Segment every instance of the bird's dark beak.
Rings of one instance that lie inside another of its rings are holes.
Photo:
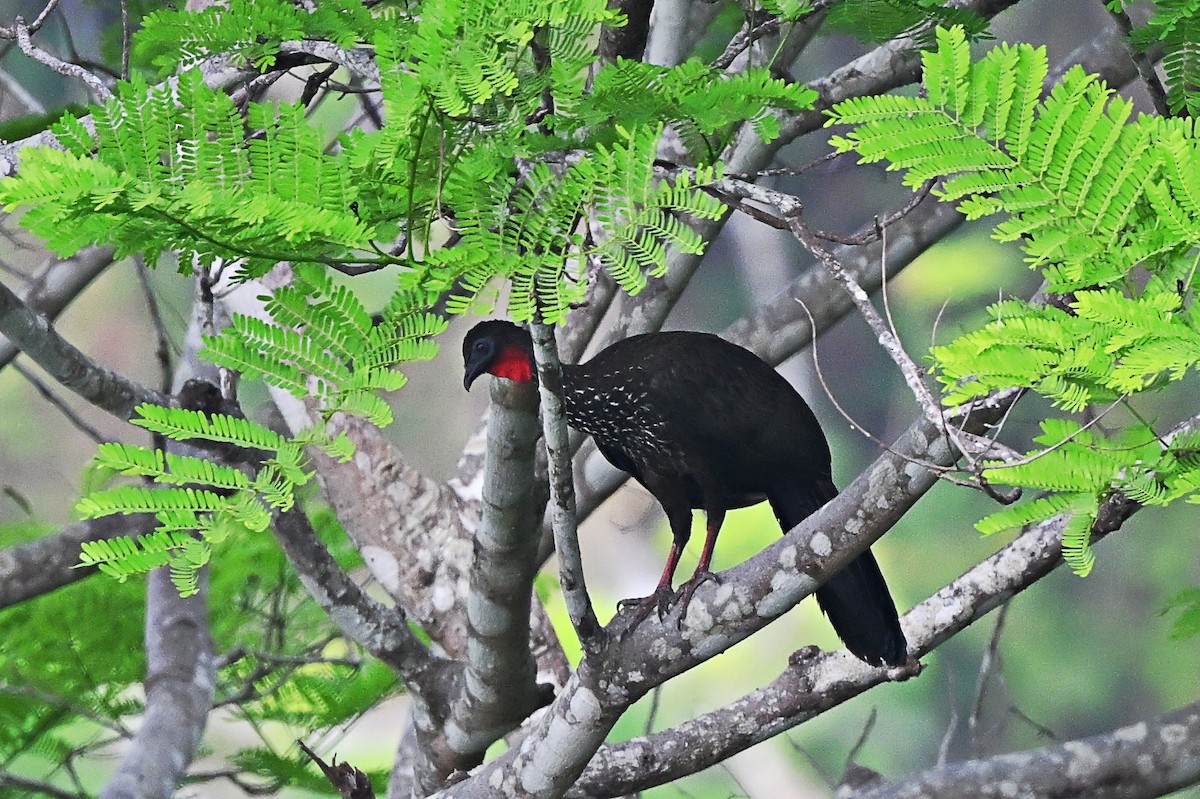
[[[479,357],[475,356],[470,358],[465,365],[465,371],[463,384],[465,390],[469,391],[474,380],[485,372],[487,367],[487,359],[484,357]]]

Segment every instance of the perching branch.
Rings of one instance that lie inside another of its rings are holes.
[[[898,795],[915,799],[946,799],[968,795],[985,799],[1018,796],[1036,799],[1138,799],[1161,796],[1200,782],[1200,702],[1157,717],[1098,735],[1043,748],[956,763],[903,778],[887,781],[847,794],[847,799],[889,799]]]

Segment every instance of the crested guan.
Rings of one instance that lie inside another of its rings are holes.
[[[613,465],[639,481],[662,505],[673,533],[673,545],[657,589],[645,602],[661,604],[671,595],[673,574],[690,533],[692,508],[704,509],[707,516],[707,536],[696,573],[683,590],[686,596],[708,577],[713,548],[726,511],[768,500],[784,531],[791,529],[837,494],[831,478],[831,453],[817,419],[800,395],[772,368],[749,351],[711,334],[679,331],[634,336],[611,345],[585,364],[563,366],[563,397],[568,425],[593,437],[600,451]],[[870,664],[902,665],[908,657],[894,604],[876,561],[869,549],[816,590],[817,601],[850,651]],[[484,372],[523,383],[537,379],[529,331],[505,321],[485,321],[475,326],[464,340],[465,388]]]

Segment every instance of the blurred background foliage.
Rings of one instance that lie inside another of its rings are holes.
[[[1161,611],[1171,594],[1200,582],[1194,507],[1144,510],[1098,547],[1099,563],[1086,580],[1060,569],[1011,602],[986,680],[980,675],[998,619],[995,613],[928,656],[919,678],[884,686],[702,774],[646,793],[648,797],[803,796],[830,791],[864,730],[870,729],[854,760],[891,776],[938,761],[1026,748],[1097,733],[1194,701],[1200,674],[1200,639],[1170,641]],[[65,702],[101,700],[136,710],[142,669],[142,585],[94,578],[0,614],[0,682],[31,678]],[[8,546],[68,522],[94,442],[74,427],[12,368],[0,371],[0,546]],[[836,478],[845,483],[878,453],[878,444],[853,431],[827,395],[876,438],[889,443],[917,416],[902,380],[860,319],[851,315],[819,340],[815,349],[825,386],[817,378],[810,349],[780,367],[816,409],[833,446]],[[983,308],[1001,296],[1028,296],[1038,284],[1014,248],[993,243],[984,225],[968,225],[924,255],[888,285],[889,305],[904,343],[915,356],[983,318]],[[648,697],[622,719],[611,736],[621,740],[674,724],[740,696],[784,670],[790,653],[807,644],[837,644],[813,602],[808,602],[770,628]],[[875,548],[902,612],[1003,544],[980,536],[971,525],[995,505],[977,493],[943,482],[921,501]],[[718,331],[812,264],[790,237],[738,217],[715,244],[667,327]],[[221,555],[212,574],[212,619],[219,650],[263,645],[263,637],[293,630],[305,644],[320,640],[324,619],[295,585],[273,543],[265,538]],[[388,431],[415,465],[431,477],[447,479],[488,395],[462,392],[458,340],[474,320],[460,318],[443,337],[440,357],[407,370],[411,382],[392,398],[397,421]],[[628,485],[588,521],[583,530],[584,557],[598,609],[611,614],[617,599],[647,593],[669,546],[670,534],[647,493]],[[95,358],[145,385],[159,383],[151,326],[131,263],[110,268],[59,320],[57,329]],[[801,198],[815,226],[847,233],[908,199],[896,175],[841,159],[776,184]],[[1052,63],[1110,23],[1099,0],[1028,0],[997,19],[991,31],[998,40],[1045,44]],[[11,91],[0,92],[0,138],[18,139],[83,98],[79,86],[31,62],[7,41],[0,49],[0,66],[44,108],[31,113]],[[346,721],[327,737],[340,757],[366,770],[388,768],[401,730],[395,702],[346,707]],[[198,773],[240,747],[272,744],[281,750],[305,732],[302,706],[320,691],[282,698],[282,718],[257,730],[231,710],[209,728]],[[43,34],[53,46],[76,50],[99,63],[120,63],[117,4],[75,0]],[[778,536],[776,523],[765,506],[731,513],[713,564],[719,569],[744,559]],[[818,38],[792,70],[797,80],[816,78],[870,45],[848,33]],[[190,311],[191,285],[166,268],[150,275],[177,347]],[[31,273],[46,256],[4,216],[0,250],[5,268]],[[106,437],[129,437],[129,429],[69,396],[65,401]],[[371,669],[354,669],[359,699],[389,696],[396,687]],[[0,736],[18,733],[6,723],[39,698],[0,692]],[[741,21],[731,3],[699,53],[710,58]],[[801,165],[827,151],[823,134],[784,149],[782,161]],[[355,105],[330,99],[315,112],[330,131],[339,127]],[[0,20],[36,16],[42,0],[0,0]],[[353,282],[363,300],[387,297],[389,272]],[[1008,430],[1034,435],[1038,408],[1028,402],[1008,421]],[[564,639],[571,627],[547,578],[541,587]],[[99,786],[115,761],[110,755],[92,760],[84,784]],[[226,782],[183,789],[182,795],[242,795]],[[1140,407],[1150,420],[1194,413],[1195,407]],[[81,721],[65,748],[102,734],[100,725]],[[260,389],[247,385],[242,397],[252,417],[266,402]],[[61,753],[48,746],[30,757],[48,762]],[[694,563],[702,536],[697,536],[680,573]],[[19,644],[30,635],[47,644],[35,650]],[[134,18],[158,3],[132,2]],[[303,84],[292,80],[279,90],[295,96]],[[344,541],[326,516],[328,541]],[[288,787],[279,796],[310,795],[301,787]],[[1177,794],[1200,798],[1200,788]],[[2,764],[19,773],[25,763]],[[71,19],[70,39],[60,19]]]

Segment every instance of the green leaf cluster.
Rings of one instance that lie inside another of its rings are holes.
[[[287,510],[295,504],[295,491],[312,476],[303,466],[303,443],[324,444],[329,451],[338,449],[314,436],[290,440],[243,418],[146,404],[139,406],[133,423],[175,440],[205,439],[263,453],[262,465],[252,477],[237,468],[193,455],[181,455],[120,443],[101,444],[94,461],[105,472],[147,479],[153,483],[122,484],[93,491],[81,499],[75,510],[85,519],[115,514],[153,514],[160,525],[154,532],[135,538],[124,536],[83,543],[80,566],[94,566],[120,581],[169,565],[173,581],[185,597],[197,591],[199,570],[209,561],[213,547],[232,535],[261,532],[269,527],[272,510]]]
[[[678,132],[701,165],[711,163],[739,122],[749,121],[764,139],[778,135],[773,109],[810,108],[815,93],[771,77],[764,68],[731,77],[694,62],[669,69],[622,61],[592,72],[597,27],[623,23],[603,0],[554,1],[431,0],[403,9],[390,5],[341,13],[342,3],[321,4],[313,15],[281,0],[266,3],[217,5],[200,14],[156,11],[137,42],[162,67],[189,62],[208,50],[229,50],[264,66],[281,40],[318,40],[373,50],[386,125],[379,131],[349,133],[331,147],[298,104],[248,104],[244,118],[226,95],[208,89],[195,71],[153,90],[138,79],[118,87],[116,98],[93,112],[94,132],[70,116],[53,129],[68,150],[40,149],[23,154],[21,173],[0,185],[0,205],[29,208],[23,222],[63,255],[89,244],[113,243],[121,254],[179,251],[182,269],[231,260],[244,278],[261,275],[275,263],[404,267],[401,284],[433,303],[469,276],[455,311],[473,307],[482,287],[497,278],[514,284],[518,316],[543,307],[546,319],[556,319],[580,291],[578,264],[595,255],[632,292],[665,267],[668,245],[693,251],[701,245],[686,223],[719,211],[693,181],[654,178],[653,149],[665,126]],[[591,242],[590,220],[617,223],[608,242]]]
[[[377,392],[399,390],[407,379],[393,367],[400,362],[431,359],[438,350],[432,338],[445,330],[446,320],[421,308],[421,298],[411,291],[399,290],[375,320],[357,296],[346,285],[334,285],[320,273],[311,275],[324,284],[317,288],[302,279],[268,297],[266,307],[270,321],[235,313],[231,326],[215,336],[205,336],[202,356],[214,363],[287,390],[297,397],[316,397],[324,419],[339,411],[364,417],[380,427],[392,422],[392,410]]]
[[[229,0],[195,12],[182,9],[159,9],[143,17],[134,55],[165,75],[192,66],[213,53],[234,53],[238,64],[262,70],[275,65],[281,42],[307,39],[329,41],[347,50],[362,42],[369,42],[376,28],[386,18],[374,15],[361,0],[329,0],[313,5],[309,10],[287,0]]]
[[[1200,116],[1200,0],[1158,0],[1154,5],[1154,10],[1145,26],[1132,31],[1131,38],[1134,46],[1144,51],[1157,42],[1163,46],[1162,66],[1166,78],[1167,102],[1170,112],[1195,117]]]
[[[1145,506],[1163,506],[1179,500],[1191,503],[1200,503],[1200,433],[1184,432],[1166,443],[1145,425],[1132,425],[1111,438],[1071,420],[1049,419],[1041,422],[1042,434],[1033,440],[1045,447],[1016,464],[988,463],[982,476],[991,483],[1049,492],[1027,503],[1011,506],[982,519],[976,527],[987,535],[1068,514],[1063,533],[1064,560],[1081,576],[1091,571],[1095,558],[1090,546],[1091,532],[1101,504],[1116,491]]]
[[[830,27],[869,42],[884,42],[902,35],[912,36],[921,48],[931,47],[935,43],[934,32],[937,27],[960,27],[970,39],[985,38],[989,20],[971,9],[954,7],[937,0],[846,0],[831,5],[826,23]]]
[[[1063,410],[1077,413],[1098,402],[1115,402],[1180,381],[1200,364],[1200,324],[1192,291],[1200,253],[1200,136],[1191,119],[1132,118],[1132,105],[1076,66],[1042,98],[1048,66],[1043,48],[1000,45],[973,62],[963,30],[937,30],[938,49],[924,53],[923,97],[866,97],[838,104],[830,112],[830,124],[850,124],[850,133],[832,138],[835,147],[902,170],[910,187],[940,178],[939,199],[956,202],[969,218],[1005,213],[995,230],[996,239],[1021,242],[1030,266],[1041,270],[1049,292],[1061,295],[1046,305],[1007,300],[990,307],[991,322],[930,351],[947,404],[956,405],[998,390],[1016,387],[1035,390]],[[1051,419],[1043,423],[1045,451],[1033,452],[1019,465],[994,464],[983,473],[990,482],[1043,490],[1048,494],[990,516],[979,524],[988,533],[1070,513],[1063,536],[1065,559],[1081,574],[1091,570],[1090,532],[1100,503],[1115,490],[1149,506],[1196,499],[1197,463],[1190,435],[1164,445],[1147,426],[1136,426],[1112,441],[1069,420]]]
[[[0,202],[9,210],[28,205],[22,224],[46,240],[49,247],[65,257],[90,244],[115,244],[119,257],[142,252],[152,263],[164,251],[177,250],[184,273],[222,258],[238,262],[245,277],[262,275],[278,261],[327,263],[370,247],[373,231],[354,212],[355,182],[343,159],[324,154],[326,144],[316,129],[307,123],[299,104],[252,105],[245,121],[227,95],[208,89],[196,71],[183,74],[176,84],[149,88],[140,78],[119,86],[115,97],[91,112],[94,132],[69,115],[51,129],[66,149],[39,148],[23,156],[20,174],[0,184]]]

